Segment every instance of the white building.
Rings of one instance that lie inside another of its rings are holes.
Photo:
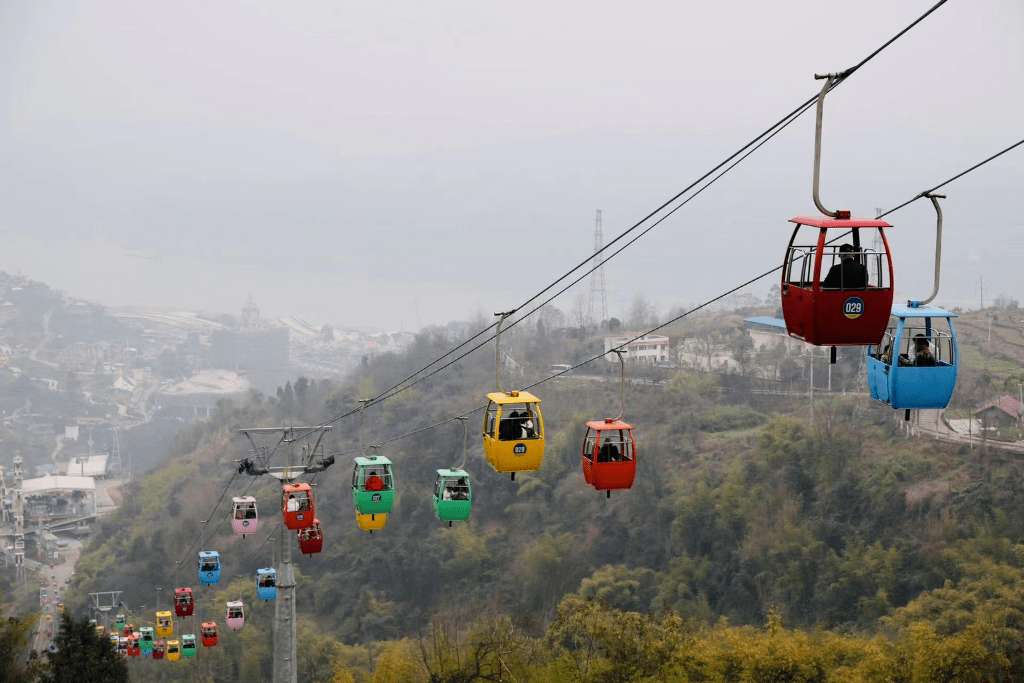
[[[670,341],[668,337],[654,334],[646,334],[634,340],[636,333],[626,332],[619,336],[605,338],[606,361],[614,362],[618,361],[616,354],[611,353],[611,349],[620,347],[625,353],[625,360],[636,363],[656,364],[661,361],[669,361],[669,349]]]

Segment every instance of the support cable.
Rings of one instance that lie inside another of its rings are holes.
[[[738,163],[806,111],[818,101],[820,93],[816,93],[759,135],[638,221],[622,233],[517,307],[513,312],[532,303],[612,246],[668,207],[699,184],[738,158]],[[407,388],[455,363],[490,341],[491,337],[451,361],[411,384],[403,386],[407,382],[492,329],[493,325],[475,335],[447,353],[370,400],[369,405],[391,398]],[[935,5],[855,65],[836,74],[828,90],[834,90],[853,74],[948,1],[940,0]],[[349,410],[326,423],[331,424],[354,414],[358,410]],[[525,315],[510,323],[509,328],[538,310],[540,305]],[[611,256],[616,255],[636,239],[630,241]],[[737,165],[733,162],[719,177]],[[667,214],[657,221],[655,225],[663,221]],[[668,214],[674,213],[680,207],[675,207]],[[566,287],[559,291],[560,295],[570,287]],[[575,284],[584,278],[580,277],[571,284]],[[646,234],[653,225],[640,234]]]
[[[692,309],[630,339],[620,345],[558,373],[549,376],[525,387],[524,390],[529,390],[550,380],[579,368],[603,357],[609,352],[620,350],[649,334],[656,332],[684,318],[694,312],[702,309],[782,269],[784,265],[779,265],[707,301]],[[956,175],[948,180],[879,215],[886,216],[904,207],[929,193],[950,183],[990,162],[1005,153],[1024,143],[1024,139],[1013,145]],[[393,442],[448,423],[470,415],[485,408],[484,404],[460,415],[384,440],[381,444]],[[333,454],[339,456],[355,452],[359,449],[352,449]],[[845,234],[828,241],[831,243],[843,238]]]

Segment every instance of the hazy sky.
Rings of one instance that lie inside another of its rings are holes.
[[[931,6],[934,0],[667,2],[350,2],[180,1],[169,3],[8,0],[0,12],[0,269],[24,274],[77,296],[110,305],[146,304],[237,313],[250,292],[265,315],[306,315],[337,324],[411,328],[513,307],[592,252],[594,209],[603,209],[606,242],[815,92],[814,72],[849,68]],[[1017,0],[952,0],[828,96],[821,193],[825,205],[873,216],[875,207],[890,208],[1024,137],[1024,4]],[[712,297],[781,261],[794,215],[815,212],[811,198],[813,116],[806,115],[738,168],[605,267],[610,313],[624,314],[635,292],[645,292],[663,311]],[[1024,216],[1024,146],[947,188],[941,305],[977,305],[983,275],[987,302],[1003,291],[1024,301]],[[922,201],[890,216],[898,298],[923,297],[931,290],[935,217],[928,203]],[[555,304],[570,309],[572,290]],[[775,278],[754,289],[765,294]]]

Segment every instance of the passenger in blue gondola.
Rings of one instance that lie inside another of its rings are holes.
[[[840,246],[839,251],[841,261],[831,267],[821,285],[823,289],[860,290],[866,289],[868,281],[867,267],[860,260],[860,250],[853,245],[847,243]]]
[[[275,586],[275,578],[274,574],[267,573],[260,575],[259,584],[260,587],[269,588]]]
[[[914,364],[918,367],[932,367],[936,366],[936,360],[930,349],[930,345],[928,339],[922,334],[917,334],[914,338],[916,349],[916,354]]]

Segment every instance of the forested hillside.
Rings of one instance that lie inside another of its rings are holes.
[[[820,394],[811,419],[807,398],[735,390],[735,380],[683,371],[658,384],[629,385],[626,416],[638,436],[638,473],[634,489],[607,497],[586,486],[579,468],[584,422],[619,412],[617,366],[599,360],[598,375],[556,377],[532,390],[542,398],[548,448],[540,471],[510,479],[487,466],[479,440],[480,411],[471,415],[468,468],[474,483],[471,521],[450,528],[434,519],[431,506],[434,471],[462,460],[463,429],[453,421],[390,443],[380,451],[395,462],[398,501],[385,529],[371,535],[357,529],[349,490],[352,454],[346,455],[314,481],[326,543],[322,554],[297,559],[301,681],[497,681],[500,668],[519,681],[759,680],[844,681],[1020,680],[1024,621],[1024,518],[1020,468],[1011,456],[904,436],[891,411],[860,395]],[[224,601],[242,596],[249,609],[244,630],[201,652],[203,680],[269,680],[272,605],[255,601],[255,568],[269,566],[280,490],[276,480],[236,474],[236,462],[249,454],[238,428],[322,423],[356,407],[359,398],[378,394],[449,350],[453,340],[425,332],[408,354],[370,359],[345,386],[302,380],[252,404],[224,404],[211,420],[195,425],[169,449],[166,466],[134,484],[81,560],[68,602],[81,609],[90,590],[123,590],[124,605],[148,619],[159,596],[166,610],[174,586],[196,585],[195,562],[199,546],[220,551],[226,579],[218,586],[198,588],[200,609],[222,621]],[[468,358],[366,412],[366,443],[379,443],[482,406],[494,383],[493,346],[485,346]],[[548,362],[591,356],[599,340],[571,339],[541,329],[511,341],[529,362],[524,377],[504,377],[506,390],[543,379]],[[259,533],[244,540],[230,533],[225,502],[220,502],[199,544],[196,537],[222,494],[239,495],[248,487],[263,514]],[[347,451],[358,446],[358,416],[335,422],[326,451]],[[146,680],[186,680],[193,670],[143,660]]]

